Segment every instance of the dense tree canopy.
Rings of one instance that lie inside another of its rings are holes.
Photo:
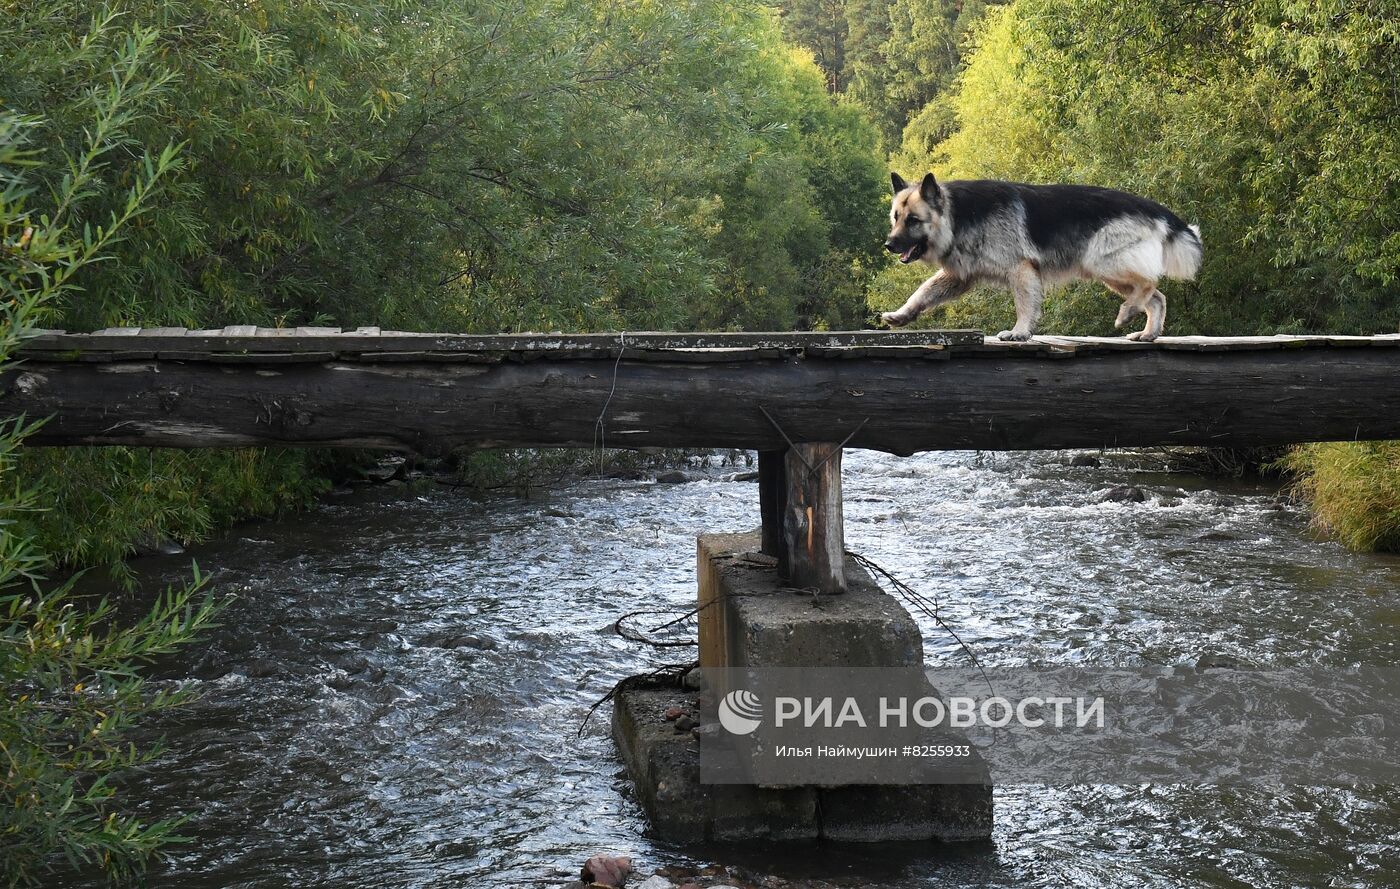
[[[953,89],[940,100],[952,128],[941,141],[927,140],[914,124],[895,162],[909,169],[928,167],[946,175],[1092,183],[1127,188],[1162,201],[1203,227],[1207,261],[1197,286],[1172,285],[1172,330],[1177,333],[1394,332],[1400,315],[1393,288],[1400,274],[1400,76],[1396,18],[1389,4],[1271,0],[1241,4],[1019,0],[989,16]],[[1078,332],[1109,332],[1104,316],[1112,298],[1087,289],[1069,293],[1051,306],[1048,325]],[[879,302],[891,300],[909,281],[894,274],[877,288]],[[965,321],[999,309],[985,301],[953,309]]]
[[[270,2],[244,5],[205,0],[113,3],[115,27],[92,38],[83,2],[48,0],[8,6],[0,47],[0,93],[15,110],[44,114],[43,151],[61,151],[78,133],[72,111],[103,72],[89,57],[66,63],[83,39],[121,40],[138,26],[152,29],[172,89],[136,137],[146,143],[179,140],[188,166],[167,191],[162,207],[132,234],[114,262],[84,278],[84,298],[70,301],[64,314],[75,328],[117,323],[307,322],[477,329],[655,327],[847,324],[861,316],[863,301],[852,263],[878,239],[830,238],[875,198],[880,176],[872,132],[861,116],[825,95],[819,70],[784,44],[771,12],[755,3],[564,0]],[[114,165],[105,184],[115,188],[130,169]]]

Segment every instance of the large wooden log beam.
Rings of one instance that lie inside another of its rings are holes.
[[[272,355],[229,363],[165,358],[95,362],[33,358],[0,370],[0,417],[52,418],[29,439],[39,445],[122,444],[192,448],[261,445],[382,448],[433,453],[459,446],[682,447],[787,448],[779,425],[794,442],[838,442],[860,427],[847,445],[904,454],[931,449],[1029,449],[1164,445],[1274,445],[1304,441],[1400,438],[1400,351],[1387,348],[1326,348],[1247,351],[1123,350],[1051,359],[996,353],[931,360],[925,357],[780,357],[760,360],[648,361],[597,359],[448,363],[418,360],[363,362],[333,358],[281,363]]]

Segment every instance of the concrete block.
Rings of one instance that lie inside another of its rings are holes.
[[[942,784],[767,787],[750,783],[701,785],[699,741],[692,732],[678,733],[662,714],[679,703],[698,714],[696,689],[676,688],[632,688],[620,693],[614,704],[613,733],[645,811],[659,836],[676,843],[722,840],[953,841],[986,839],[992,828],[992,790],[989,782]],[[864,569],[847,566],[847,593],[814,598],[785,587],[772,560],[759,555],[760,534],[702,535],[697,545],[701,604],[717,602],[700,613],[702,667],[769,668],[873,667],[910,669],[911,683],[922,683],[923,648],[921,631],[904,607],[880,589]],[[728,670],[706,669],[706,680],[723,682]],[[711,686],[705,694],[722,697],[729,689]],[[980,757],[968,765],[984,770]]]
[[[666,709],[686,700],[683,689],[626,689],[614,699],[613,736],[635,786],[638,800],[658,835],[674,843],[761,839],[784,840],[811,840],[819,837],[817,791],[813,788],[770,789],[741,785],[707,785],[700,783],[699,742],[691,732],[676,733],[673,723],[663,719]]]
[[[702,667],[920,667],[923,663],[923,639],[917,624],[900,603],[880,589],[865,569],[850,564],[846,565],[847,592],[818,598],[784,587],[774,564],[758,555],[762,535],[756,533],[703,535],[698,540],[701,605],[718,598],[717,614],[701,622]]]
[[[948,842],[986,839],[990,837],[992,826],[992,787],[988,784],[953,784],[949,785],[861,785],[820,789],[820,802],[822,813],[821,834],[823,839],[842,842],[922,841],[935,840]]]

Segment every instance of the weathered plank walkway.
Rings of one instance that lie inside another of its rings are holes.
[[[86,335],[47,331],[25,343],[20,362],[0,370],[0,417],[51,417],[29,440],[38,445],[123,444],[187,447],[262,445],[383,448],[433,453],[459,446],[662,446],[785,449],[789,441],[836,443],[903,453],[935,449],[1024,449],[1164,445],[1269,445],[1304,441],[1400,438],[1400,335],[1365,337],[1167,337],[1148,345],[1115,338],[1041,336],[1028,343],[1002,343],[972,331],[870,331],[831,333],[654,333],[474,336],[331,329],[229,327],[217,330],[119,328]]]

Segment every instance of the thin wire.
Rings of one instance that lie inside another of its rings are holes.
[[[625,340],[626,330],[619,334],[619,351],[614,364],[610,391],[595,424],[595,442],[598,454],[599,478],[603,477],[604,461],[604,456],[606,448],[605,416],[616,391],[620,364],[626,349]]]
[[[996,689],[973,651],[941,616],[940,611],[941,606],[936,598],[929,599],[876,563],[860,554],[847,550],[845,555],[864,567],[882,576],[892,585],[894,589],[951,636],[967,655],[994,696]]]

